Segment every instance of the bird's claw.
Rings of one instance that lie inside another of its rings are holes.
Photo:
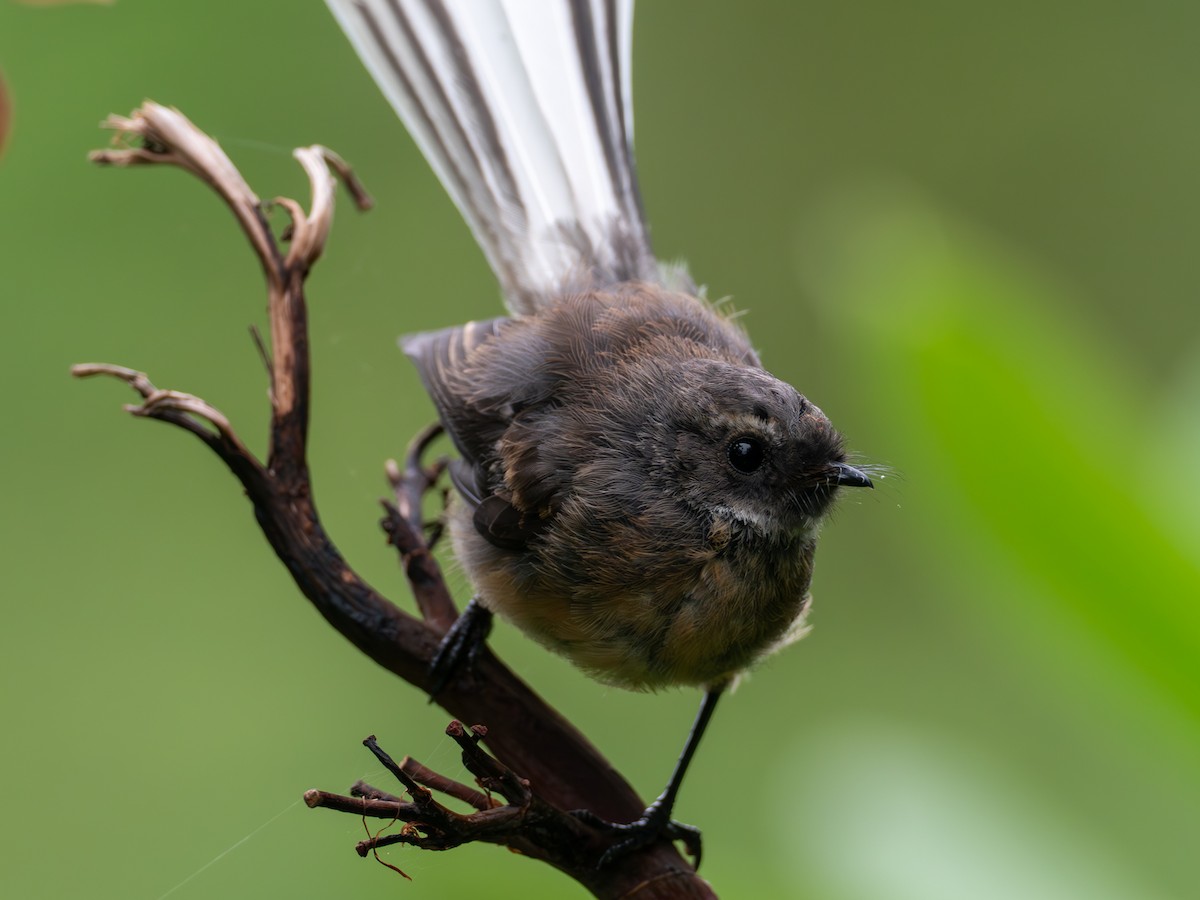
[[[620,838],[605,851],[596,866],[602,869],[631,853],[664,838],[673,841],[681,841],[692,859],[694,867],[698,869],[701,861],[702,851],[701,831],[696,827],[670,819],[670,810],[656,803],[646,809],[642,816],[630,823],[611,823],[586,810],[576,810],[571,814],[586,823]]]
[[[477,601],[473,599],[443,638],[428,669],[428,675],[430,687],[429,698],[431,703],[459,672],[471,669],[483,648],[492,626],[493,614]]]

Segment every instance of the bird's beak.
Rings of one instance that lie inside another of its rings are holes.
[[[835,463],[832,467],[834,471],[834,482],[840,486],[873,488],[873,483],[866,473],[861,470],[846,463]]]

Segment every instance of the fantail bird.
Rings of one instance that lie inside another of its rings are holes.
[[[840,486],[871,487],[869,476],[847,462],[842,439],[818,407],[764,369],[742,329],[703,299],[684,268],[659,264],[651,250],[633,162],[630,70],[633,0],[326,0],[340,24],[463,214],[499,280],[510,315],[404,339],[403,348],[415,363],[460,458],[450,468],[459,499],[449,514],[453,546],[477,593],[438,655],[439,677],[486,635],[493,612],[603,681],[632,689],[696,684],[706,697],[668,788],[638,821],[612,827],[627,833],[608,858],[659,838],[699,836],[670,819],[679,784],[721,692],[738,674],[802,633],[819,527]]]

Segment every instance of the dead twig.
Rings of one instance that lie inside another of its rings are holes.
[[[308,210],[287,197],[275,200],[292,221],[285,236],[273,234],[264,206],[217,143],[176,110],[148,102],[127,117],[111,117],[105,124],[117,131],[116,148],[92,154],[94,162],[115,166],[174,165],[210,184],[231,210],[263,267],[268,289],[269,352],[259,336],[258,347],[269,367],[271,411],[268,455],[264,463],[252,454],[223,414],[196,396],[155,387],[144,373],[107,363],[75,366],[76,377],[105,375],[124,381],[142,397],[141,404],[125,407],[136,416],[168,422],[196,436],[218,454],[242,484],[265,537],[304,594],[333,627],[377,663],[424,691],[428,668],[443,633],[455,617],[455,608],[425,536],[421,501],[436,489],[442,463],[424,464],[421,456],[436,433],[430,430],[417,438],[402,467],[388,467],[396,503],[387,504],[388,539],[400,550],[422,617],[403,612],[357,576],[325,532],[317,513],[306,458],[311,377],[304,282],[328,238],[333,208],[333,175],[339,176],[362,208],[371,203],[347,165],[327,148],[315,146],[295,152],[309,178],[313,196]],[[488,754],[478,745],[484,731],[452,723],[450,732],[482,792],[407,760],[397,765],[371,740],[367,744],[405,788],[409,802],[360,783],[349,797],[317,791],[306,793],[308,804],[406,823],[397,834],[373,836],[358,846],[361,853],[394,843],[444,850],[470,840],[498,843],[558,867],[601,898],[710,898],[715,896],[668,842],[653,844],[602,870],[595,865],[614,837],[565,811],[585,809],[608,821],[629,821],[641,814],[644,802],[583,736],[488,652],[441,690],[436,701],[460,720],[492,723]],[[474,812],[457,814],[433,799],[433,790],[467,804]]]

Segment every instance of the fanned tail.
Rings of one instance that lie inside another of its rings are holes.
[[[326,0],[351,42],[463,214],[499,280],[511,312],[532,314],[565,291],[635,280],[660,282],[660,270],[651,250],[633,163],[630,73],[633,0]]]

